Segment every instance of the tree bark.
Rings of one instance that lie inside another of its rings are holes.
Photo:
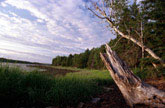
[[[119,88],[128,105],[129,105],[132,107],[136,106],[137,105],[147,105],[151,107],[165,107],[165,92],[157,89],[152,86],[147,84],[140,79],[140,78],[133,74],[133,73],[128,67],[125,62],[124,62],[119,58],[115,52],[111,50],[111,49],[107,44],[106,47],[106,53],[102,54],[101,52],[100,54],[101,58],[109,71],[111,76]]]

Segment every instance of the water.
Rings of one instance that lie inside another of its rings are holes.
[[[44,69],[40,69],[35,67],[30,67],[34,65],[35,64],[28,64],[14,63],[10,63],[2,62],[4,63],[0,63],[2,66],[16,67],[20,68],[20,69],[28,72],[36,70],[39,71],[46,71]]]

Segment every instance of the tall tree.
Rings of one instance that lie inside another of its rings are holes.
[[[163,53],[165,50],[164,41],[165,43],[165,29],[164,31],[165,27],[165,1],[163,0],[145,0],[141,2],[142,13],[143,15],[145,28],[144,29],[144,40],[146,45],[151,47],[151,49],[161,57],[162,57],[163,60],[165,60],[165,55]],[[146,40],[151,40],[149,41]]]
[[[88,8],[95,16],[96,16],[101,19],[105,20],[109,25],[116,33],[117,35],[122,37],[131,41],[142,48],[144,48],[144,50],[150,54],[153,58],[162,62],[163,60],[148,47],[143,44],[141,40],[140,42],[136,37],[134,37],[131,33],[135,32],[136,28],[135,30],[131,23],[127,25],[125,24],[130,22],[129,21],[129,20],[138,18],[133,16],[133,15],[128,14],[130,13],[129,10],[128,1],[126,0],[102,0],[102,2],[99,0],[97,1],[99,2],[92,2],[92,6],[94,7]],[[126,25],[124,31],[122,26]],[[120,24],[123,23],[123,25]]]

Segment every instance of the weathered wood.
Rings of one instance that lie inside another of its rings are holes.
[[[111,49],[107,44],[106,47],[106,53],[102,54],[101,52],[100,54],[101,58],[105,64],[110,73],[111,76],[119,88],[128,105],[129,105],[132,107],[138,104],[143,105],[148,105],[151,107],[165,107],[165,92],[157,89],[154,87],[148,84],[147,84],[140,79],[140,78],[133,74],[133,73],[123,61],[119,58],[115,52],[111,50]]]

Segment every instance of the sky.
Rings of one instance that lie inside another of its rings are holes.
[[[93,16],[91,12],[85,8],[85,0],[0,0],[0,57],[35,62],[47,63],[51,63],[53,58],[59,55],[66,55],[84,52],[87,48],[92,49],[93,47],[97,47],[110,41],[110,39],[115,37],[106,26],[103,21]]]

